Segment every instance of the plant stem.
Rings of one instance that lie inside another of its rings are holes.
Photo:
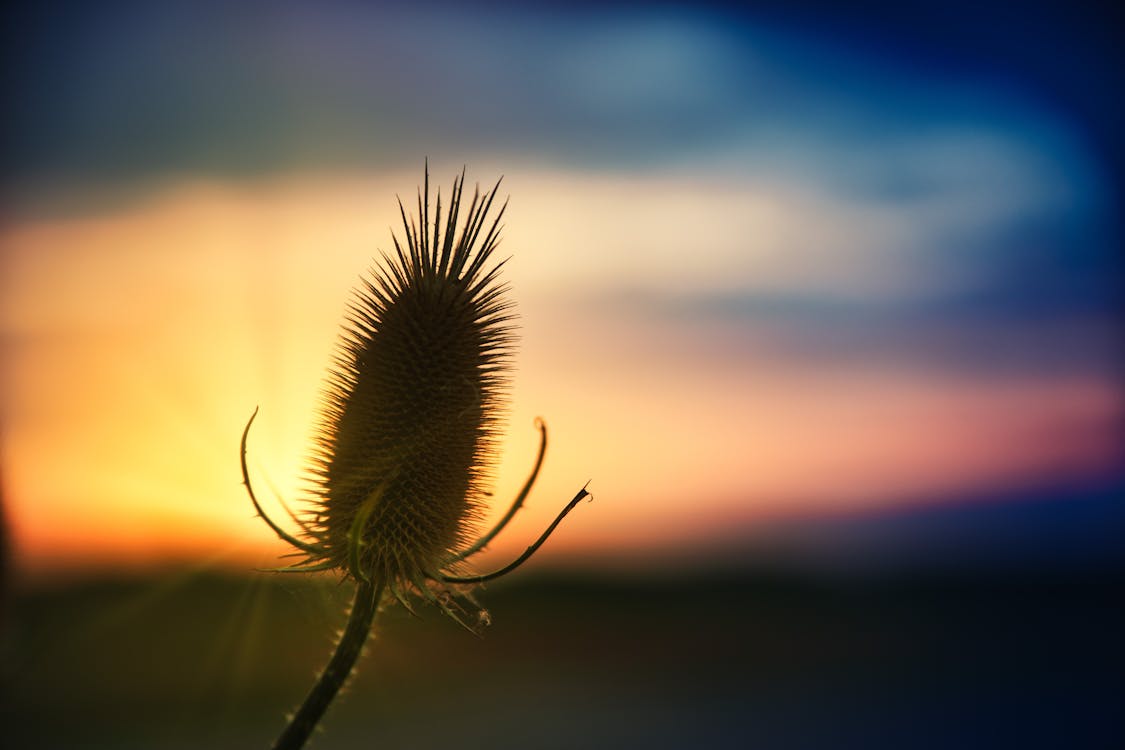
[[[300,750],[303,746],[332,701],[353,670],[364,645],[368,638],[383,590],[382,582],[376,583],[361,580],[357,586],[355,598],[345,630],[328,664],[298,710],[273,746],[273,750]]]

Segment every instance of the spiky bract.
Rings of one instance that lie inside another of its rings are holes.
[[[395,238],[395,256],[386,255],[355,295],[326,391],[312,470],[315,488],[315,509],[305,527],[313,548],[307,564],[327,563],[358,579],[384,581],[399,598],[405,588],[425,591],[426,581],[436,579],[467,541],[466,530],[480,514],[480,503],[495,451],[494,441],[513,340],[510,307],[493,258],[503,206],[482,238],[481,234],[497,189],[474,193],[459,231],[464,173],[454,183],[444,223],[439,190],[435,215],[430,221],[428,177],[418,199],[421,226],[400,207],[405,233],[405,247]]]

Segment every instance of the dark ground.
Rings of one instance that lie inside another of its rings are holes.
[[[380,615],[378,639],[312,748],[805,748],[1125,748],[1125,575],[1100,573],[954,573],[837,580],[763,572],[662,580],[522,575],[480,593],[495,622],[479,640],[425,606],[416,620],[397,607]],[[243,578],[180,574],[145,580],[96,580],[16,593],[4,636],[3,748],[266,748],[327,658],[350,588],[330,581],[261,575]]]

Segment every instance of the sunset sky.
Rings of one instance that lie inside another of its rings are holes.
[[[854,18],[810,3],[793,12],[589,6],[431,5],[370,9],[355,3],[199,3],[176,10],[145,3],[6,12],[2,58],[6,129],[0,166],[0,482],[19,569],[162,563],[269,565],[284,548],[255,517],[239,483],[238,436],[255,405],[262,409],[250,441],[250,465],[265,497],[297,498],[318,396],[351,289],[399,231],[396,195],[412,199],[428,157],[433,183],[447,189],[457,172],[511,196],[501,245],[522,334],[494,512],[515,493],[534,460],[536,415],[552,430],[545,470],[527,508],[491,553],[498,560],[519,552],[588,479],[595,500],[578,508],[543,553],[556,560],[660,559],[767,538],[774,524],[1042,494],[1044,488],[1125,487],[1125,392],[1122,388],[1121,125],[1119,49],[1098,18],[1046,4],[1011,13],[990,4],[970,28],[926,3],[909,15],[876,5]]]

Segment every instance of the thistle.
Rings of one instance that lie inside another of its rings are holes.
[[[488,619],[469,593],[472,585],[502,576],[527,560],[588,491],[581,489],[534,544],[511,564],[486,574],[466,572],[465,564],[500,532],[522,506],[540,470],[547,444],[546,426],[538,419],[539,449],[533,470],[505,515],[491,529],[474,539],[471,531],[483,513],[486,485],[496,458],[496,438],[514,343],[512,307],[499,275],[503,262],[493,261],[506,201],[485,231],[499,183],[486,193],[475,190],[462,223],[464,172],[454,180],[447,213],[443,218],[440,189],[431,221],[428,167],[418,198],[418,218],[408,216],[399,200],[406,246],[393,236],[395,254],[385,254],[354,295],[324,394],[311,465],[312,492],[306,511],[289,514],[300,530],[292,535],[267,516],[255,495],[246,468],[246,443],[257,409],[243,431],[241,446],[242,479],[257,513],[302,559],[278,572],[335,571],[356,583],[355,597],[348,623],[330,662],[274,746],[275,750],[301,748],[357,662],[381,602],[393,598],[409,609],[412,595],[428,601],[474,633]],[[465,621],[465,603],[476,609],[475,622]]]

